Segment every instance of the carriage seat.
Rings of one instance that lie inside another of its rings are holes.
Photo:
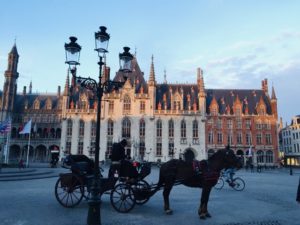
[[[67,166],[70,166],[70,168],[73,173],[80,174],[92,174],[94,169],[94,162],[86,156],[84,155],[70,155],[68,156],[67,156],[64,162]]]

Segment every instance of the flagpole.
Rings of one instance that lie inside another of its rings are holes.
[[[6,137],[5,152],[5,157],[4,161],[7,165],[8,163],[9,149],[8,145],[9,147],[9,136],[10,136],[7,132]]]
[[[29,154],[30,146],[31,134],[31,130],[30,128],[29,139],[28,144],[27,155],[26,164],[26,168],[28,168]]]

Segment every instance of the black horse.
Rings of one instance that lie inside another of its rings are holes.
[[[163,193],[164,201],[164,209],[166,214],[171,214],[172,212],[169,201],[169,195],[174,184],[182,184],[186,186],[193,187],[197,187],[202,188],[201,202],[200,206],[198,210],[198,214],[202,220],[211,216],[207,209],[207,205],[209,200],[209,196],[212,188],[217,182],[219,178],[221,170],[225,168],[241,168],[242,166],[241,160],[237,157],[231,149],[227,145],[227,148],[222,150],[218,151],[214,154],[207,160],[197,161],[185,161],[178,159],[173,159],[165,163],[161,166],[159,176],[159,180],[157,186],[152,193],[153,194],[162,187],[164,187]]]

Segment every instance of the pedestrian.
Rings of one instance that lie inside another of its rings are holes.
[[[297,193],[296,200],[300,205],[300,177],[299,179],[298,188]]]
[[[18,164],[19,170],[23,168],[24,169],[25,168],[23,159],[20,159]]]

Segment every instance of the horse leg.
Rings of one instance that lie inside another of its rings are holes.
[[[173,213],[172,209],[170,209],[169,196],[173,186],[174,182],[170,180],[168,180],[165,182],[165,186],[163,192],[164,203],[164,207],[165,213],[169,215]]]
[[[201,202],[200,206],[198,210],[198,214],[200,217],[200,219],[204,219],[212,217],[211,216],[207,209],[208,202],[211,189],[211,187],[203,187],[202,192],[201,198]]]

